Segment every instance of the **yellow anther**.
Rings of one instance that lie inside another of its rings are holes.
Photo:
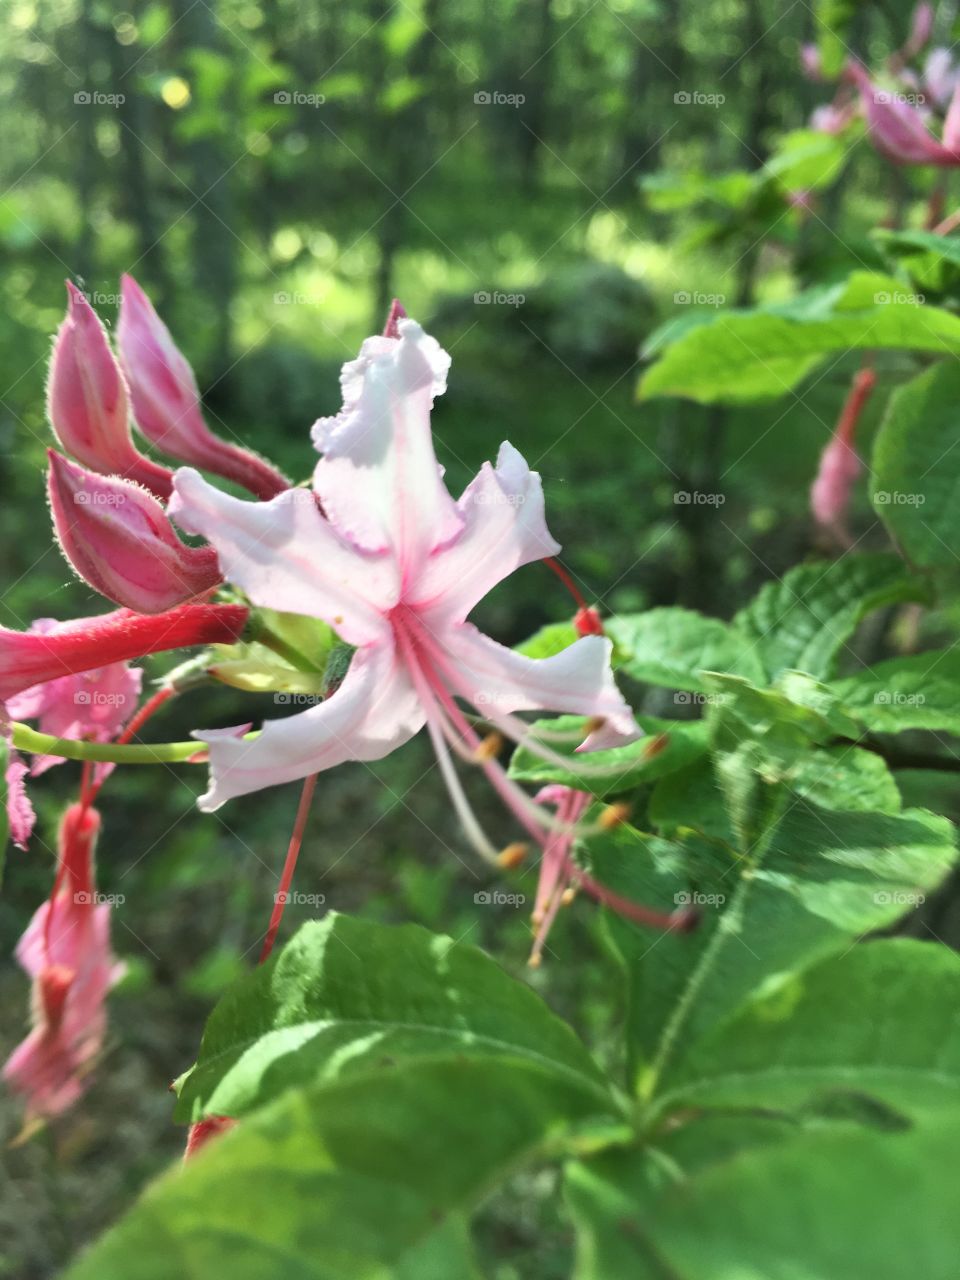
[[[501,735],[495,731],[488,735],[478,744],[473,753],[474,760],[480,765],[496,758],[503,749],[504,741]]]
[[[630,805],[623,803],[608,805],[599,816],[598,824],[604,831],[611,831],[628,820],[630,812]]]
[[[505,869],[513,869],[520,865],[527,855],[529,846],[523,842],[516,842],[507,846],[498,856],[498,864]]]

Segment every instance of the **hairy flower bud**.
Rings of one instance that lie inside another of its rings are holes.
[[[82,292],[67,280],[68,311],[56,337],[51,358],[47,396],[48,415],[56,437],[65,450],[89,468],[103,474],[117,474],[141,484],[165,500],[171,493],[171,472],[142,455],[134,445],[130,432],[127,390],[102,324]]]
[[[88,471],[50,450],[49,493],[55,529],[64,555],[82,579],[107,598],[143,614],[158,614],[208,591],[222,581],[215,551],[209,547],[189,547],[179,540],[161,504],[144,489],[128,481],[101,476]]]
[[[140,286],[128,275],[122,276],[122,297],[117,334],[121,364],[129,386],[135,421],[142,434],[172,457],[232,480],[266,501],[290,487],[284,476],[252,451],[219,439],[206,425],[201,411],[199,393],[193,371]]]

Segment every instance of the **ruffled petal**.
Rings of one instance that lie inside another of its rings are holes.
[[[36,815],[26,789],[26,778],[30,770],[18,753],[11,751],[5,771],[7,819],[10,837],[16,846],[21,849],[26,849],[36,821]]]
[[[450,358],[413,320],[398,321],[399,338],[376,337],[365,340],[357,360],[345,364],[342,372],[343,408],[337,416],[319,419],[312,430],[315,446],[325,454],[315,469],[314,487],[330,520],[345,537],[366,551],[392,550],[407,583],[429,553],[458,534],[463,520],[445,487],[433,447],[430,416],[435,396],[443,392]]]
[[[299,779],[349,760],[379,760],[411,738],[425,721],[414,689],[391,644],[361,649],[354,657],[341,685],[328,699],[293,717],[265,722],[258,737],[248,740],[223,735],[223,731],[197,732],[193,736],[210,744],[210,789],[199,801],[201,810],[212,813],[230,798]]]
[[[522,565],[558,554],[560,547],[546,528],[542,487],[539,474],[531,471],[522,455],[506,441],[501,445],[495,469],[487,462],[462,496],[457,506],[463,520],[463,531],[452,543],[434,552],[428,559],[419,578],[408,593],[428,623],[442,619],[452,622],[462,622],[475,605],[497,584]]]
[[[482,713],[488,706],[492,713],[525,710],[548,710],[602,718],[605,724],[590,734],[581,750],[623,745],[643,733],[615,683],[610,666],[611,642],[602,636],[584,636],[559,654],[543,659],[530,659],[498,644],[468,623],[435,635],[456,669],[459,692]]]
[[[384,638],[387,626],[381,615],[394,604],[398,586],[394,567],[388,557],[362,554],[339,538],[308,490],[290,489],[268,502],[248,502],[231,497],[207,483],[196,471],[186,468],[177,471],[170,513],[184,530],[205,536],[216,549],[226,578],[244,591],[255,605],[316,617],[331,624],[349,644],[364,645]]]

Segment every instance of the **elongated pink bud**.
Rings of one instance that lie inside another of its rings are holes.
[[[832,437],[822,453],[817,473],[810,491],[810,504],[815,520],[825,528],[842,531],[854,485],[863,468],[854,444],[857,425],[876,383],[876,372],[870,367],[863,367],[855,375]]]
[[[223,580],[213,547],[189,547],[179,540],[160,502],[141,487],[127,480],[96,475],[49,449],[48,490],[55,529],[63,553],[81,578],[106,598],[143,614],[160,614],[217,586]]]
[[[265,501],[291,487],[283,475],[252,451],[219,439],[205,424],[201,410],[198,390],[193,371],[142,289],[130,275],[124,275],[117,335],[121,363],[130,389],[135,421],[143,435],[173,458],[231,479]]]
[[[51,633],[19,632],[0,627],[0,703],[32,686],[67,675],[100,668],[108,664],[189,646],[237,643],[249,619],[249,608],[232,604],[187,604],[162,614],[144,617],[126,609],[60,624]]]
[[[919,54],[930,39],[933,29],[935,18],[934,6],[924,1],[916,5],[912,16],[910,34],[901,52],[904,62],[908,62]]]
[[[68,280],[68,311],[55,340],[51,360],[47,394],[48,415],[56,437],[67,452],[97,473],[122,475],[141,484],[163,499],[169,498],[172,487],[171,472],[142,455],[134,445],[129,428],[129,409],[126,387],[103,326],[86,297]]]

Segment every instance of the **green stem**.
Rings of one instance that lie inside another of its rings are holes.
[[[270,649],[285,660],[296,670],[319,675],[317,667],[298,650],[274,632],[256,614],[252,614],[249,626],[249,639],[259,643]]]
[[[16,749],[32,754],[47,754],[73,760],[125,764],[149,764],[186,762],[206,751],[205,743],[195,741],[134,745],[119,745],[112,743],[98,743],[66,738],[59,738],[39,732],[22,723],[16,722],[12,725],[12,742]]]

